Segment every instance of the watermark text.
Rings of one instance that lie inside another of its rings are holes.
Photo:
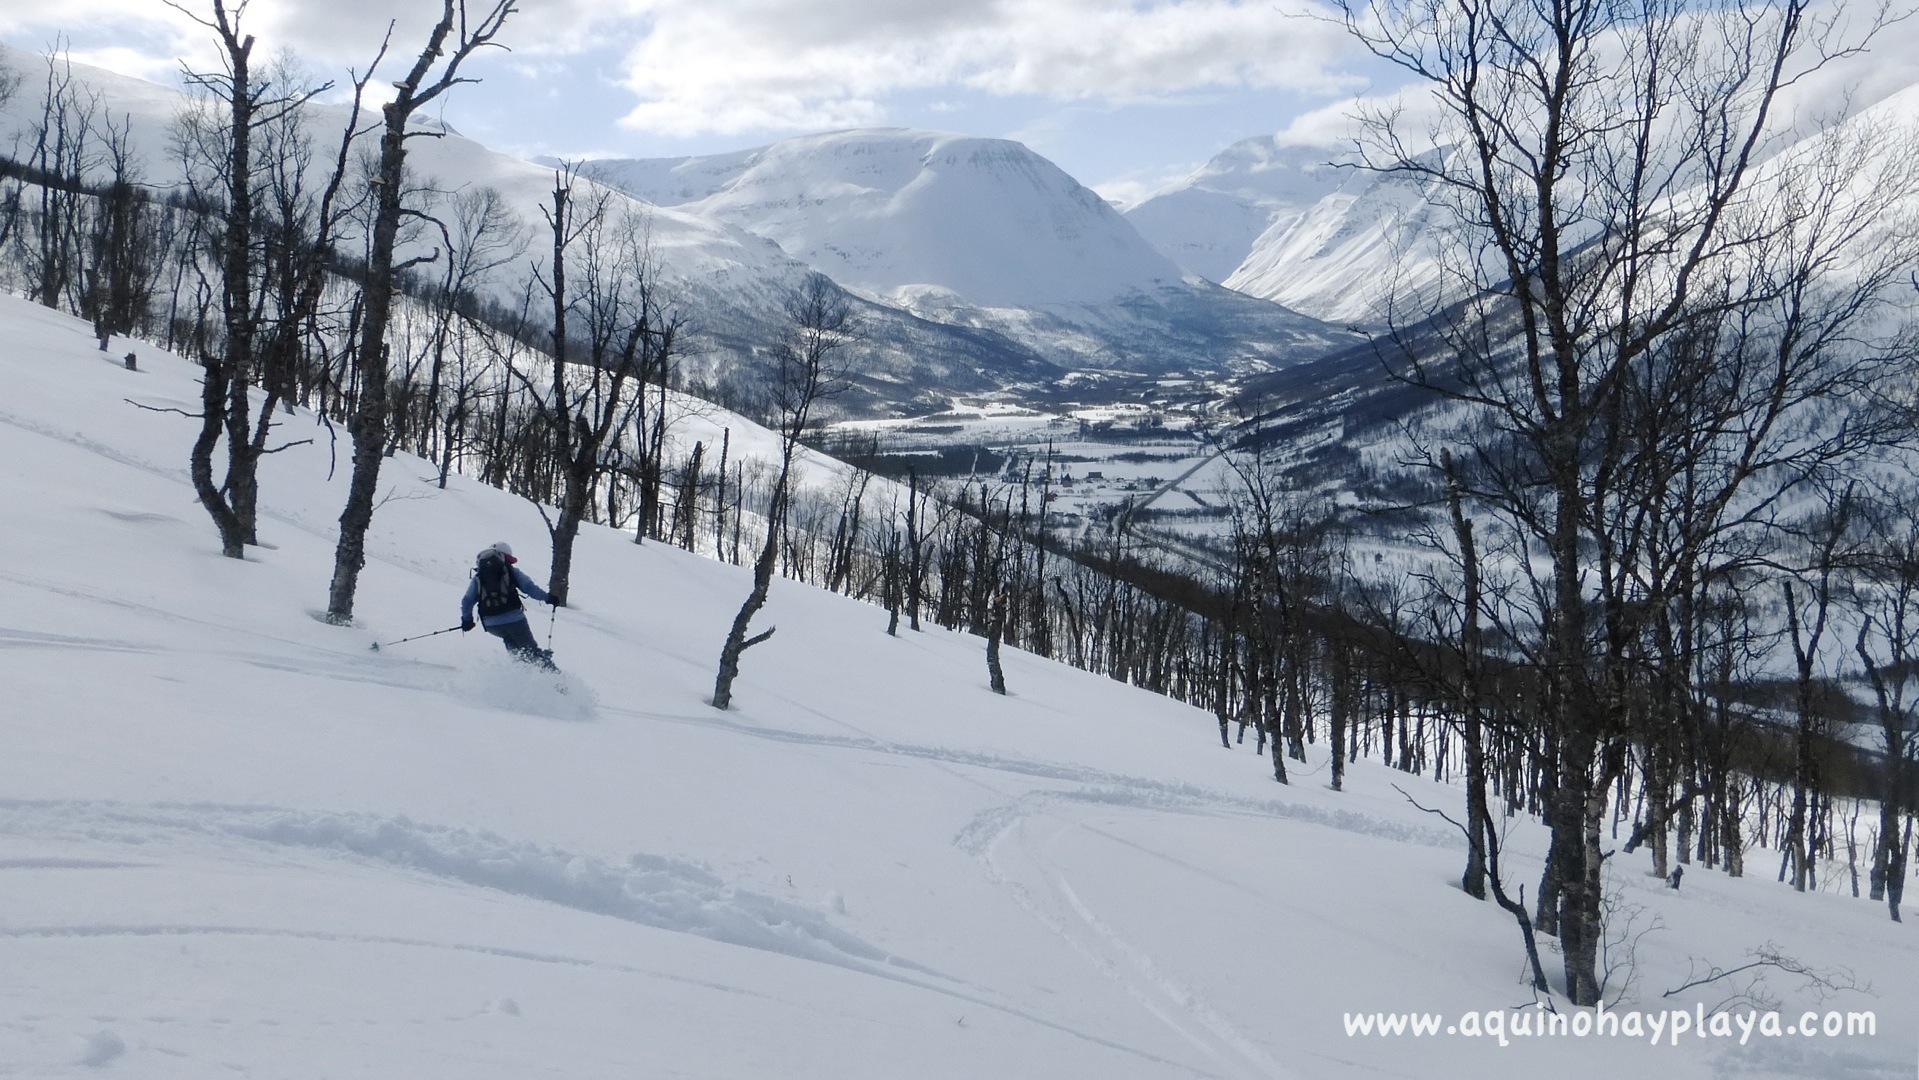
[[[1654,1045],[1678,1046],[1682,1039],[1736,1039],[1742,1047],[1755,1038],[1825,1038],[1877,1036],[1877,1023],[1874,1011],[1807,1011],[1795,1017],[1775,1011],[1707,1011],[1702,1003],[1689,1010],[1619,1010],[1602,1006],[1555,1012],[1539,1004],[1525,1008],[1470,1011],[1451,1019],[1436,1013],[1343,1013],[1346,1035],[1353,1038],[1450,1037],[1485,1038],[1503,1047],[1518,1041],[1545,1038],[1620,1038],[1644,1040]]]

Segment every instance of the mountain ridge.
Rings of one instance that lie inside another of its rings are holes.
[[[1154,247],[1100,197],[1035,152],[1014,141],[906,128],[879,128],[799,136],[750,150],[706,157],[662,159],[601,159],[581,164],[584,173],[641,198],[669,200],[671,208],[718,220],[757,236],[869,298],[938,322],[984,328],[1019,342],[1055,364],[1148,373],[1222,367],[1232,363],[1283,366],[1350,343],[1345,332],[1277,305],[1225,291],[1186,272]]]

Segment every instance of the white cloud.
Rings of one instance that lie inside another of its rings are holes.
[[[24,44],[39,36],[50,44],[57,35],[100,44],[74,48],[73,58],[142,77],[185,61],[196,67],[211,65],[218,57],[213,34],[194,20],[210,18],[211,0],[180,0],[184,11],[156,0],[0,0],[0,34]],[[250,0],[244,5],[243,32],[254,36],[265,54],[289,48],[317,67],[328,69],[365,68],[391,25],[393,48],[384,65],[389,68],[412,58],[439,12],[439,5],[413,0]],[[572,52],[602,42],[597,36],[608,25],[643,12],[643,0],[518,0],[518,9],[500,39],[515,51],[532,56]],[[465,0],[474,18],[492,7],[492,0]],[[227,0],[229,11],[240,5]]]
[[[1307,0],[1286,0],[1290,11],[1263,0],[1147,0],[1129,5],[1081,0],[963,0],[938,6],[917,0],[856,0],[847,4],[813,0],[655,0],[647,9],[650,31],[628,54],[626,84],[640,100],[625,122],[637,128],[674,135],[848,126],[883,121],[888,94],[953,85],[999,95],[1032,95],[1065,101],[1135,102],[1212,89],[1282,87],[1323,94],[1352,86],[1331,67],[1348,53],[1344,36],[1326,23],[1303,17]]]
[[[48,3],[43,0],[0,0],[0,33],[25,44],[38,36],[44,45],[52,45],[57,38],[76,34],[113,37],[113,46],[141,56],[143,64],[172,59],[184,47],[192,23],[158,0],[62,0],[58,3]]]
[[[624,124],[660,136],[760,134],[884,123],[901,94],[944,90],[1109,105],[1181,99],[1203,94],[1280,88],[1323,99],[1358,92],[1353,44],[1335,24],[1315,17],[1318,0],[727,0],[518,0],[520,10],[501,37],[513,55],[494,59],[535,81],[585,51],[625,50],[616,77],[635,98]],[[149,78],[174,69],[180,60],[203,67],[216,61],[210,34],[159,0],[0,0],[0,34],[22,44],[64,32],[76,38],[76,58]],[[247,28],[270,50],[290,45],[322,74],[367,64],[391,18],[399,17],[389,67],[404,62],[440,6],[423,0],[250,0]],[[1800,96],[1801,109],[1829,100],[1868,68],[1863,98],[1875,99],[1919,77],[1913,60],[1890,39],[1910,34],[1895,26],[1870,60],[1813,81]],[[1287,134],[1298,141],[1341,142],[1351,101],[1341,101],[1300,118]],[[212,0],[184,0],[189,11],[204,12]],[[477,14],[493,0],[466,0]]]
[[[998,95],[1033,95],[1063,101],[1135,102],[1206,89],[1285,87],[1323,93],[1351,87],[1329,66],[1346,53],[1344,38],[1330,25],[1301,16],[1315,0],[750,0],[522,0],[503,37],[523,71],[583,51],[629,42],[621,79],[637,100],[625,122],[666,136],[813,129],[883,122],[890,94],[949,86]],[[184,58],[198,66],[215,59],[209,34],[158,0],[0,0],[0,33],[15,39],[64,31],[85,39],[91,54],[130,74],[146,74]],[[393,17],[396,53],[419,40],[439,5],[378,0],[251,0],[247,26],[269,48],[290,46],[320,69],[365,65]],[[185,0],[188,10],[204,14],[211,0]],[[492,0],[467,0],[476,13]]]
[[[427,31],[440,14],[440,5],[422,0],[397,3],[392,0],[254,0],[248,15],[257,19],[262,36],[291,42],[314,58],[363,65],[390,22],[394,24],[394,54],[415,54]],[[601,43],[609,26],[645,13],[644,0],[517,0],[515,14],[511,15],[499,40],[515,52],[535,55],[573,52]],[[465,0],[470,17],[476,19],[493,8],[494,0]]]

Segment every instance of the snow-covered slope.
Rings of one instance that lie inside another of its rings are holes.
[[[704,199],[722,191],[752,165],[762,151],[755,149],[716,155],[679,158],[643,159],[595,159],[582,163],[583,170],[601,182],[659,206],[678,206]],[[548,164],[559,165],[557,160],[545,159]]]
[[[1440,263],[1449,217],[1414,180],[1336,166],[1352,157],[1351,147],[1294,144],[1271,135],[1237,142],[1182,182],[1127,210],[1127,219],[1162,252],[1189,269],[1229,287],[1337,325],[1376,326],[1384,322],[1417,320],[1450,285]],[[1844,123],[1853,132],[1877,125],[1888,132],[1883,141],[1896,145],[1919,111],[1912,87],[1861,108]],[[1780,160],[1795,160],[1792,149],[1776,146]],[[1812,148],[1821,137],[1815,134],[1800,145]]]
[[[1911,276],[1919,266],[1919,171],[1913,168],[1912,148],[1919,143],[1919,83],[1882,98],[1833,127],[1781,147],[1753,168],[1727,216],[1742,235],[1766,235],[1766,243],[1725,246],[1710,275],[1732,278],[1755,272],[1781,280],[1803,264],[1815,272],[1817,305],[1831,303],[1836,289],[1871,279],[1879,289],[1873,303],[1835,308],[1814,321],[1845,312],[1846,329],[1824,339],[1819,356],[1853,359],[1860,355],[1899,355],[1898,335],[1914,332]],[[1248,380],[1234,406],[1251,418],[1241,432],[1261,445],[1289,447],[1300,456],[1302,477],[1350,493],[1399,474],[1430,447],[1483,441],[1481,410],[1388,376],[1378,349],[1370,345]],[[1397,259],[1402,286],[1433,287],[1440,280],[1432,259]],[[1659,208],[1672,221],[1697,215],[1697,190],[1681,190]],[[1340,192],[1322,203],[1329,222],[1360,207]],[[1837,414],[1801,417],[1787,427],[1804,433],[1845,418]],[[1416,325],[1388,353],[1389,360],[1406,341],[1421,349],[1438,348],[1440,337],[1422,338]],[[1648,261],[1636,282],[1642,289],[1672,268]],[[1417,221],[1424,203],[1408,190],[1400,193],[1408,222]],[[1397,479],[1387,479],[1393,505],[1416,505],[1425,497],[1394,489]],[[1368,238],[1378,248],[1383,232],[1358,230],[1347,237],[1349,244]],[[1351,281],[1355,294],[1383,283]],[[1301,225],[1293,230],[1307,249],[1310,231]],[[1777,318],[1760,306],[1751,310],[1755,319]],[[1429,354],[1433,372],[1444,372],[1440,357]],[[1911,471],[1909,462],[1890,466],[1899,473]],[[1671,245],[1665,252],[1685,252],[1686,245]],[[1590,258],[1595,249],[1586,248],[1575,257]]]
[[[1192,270],[1245,294],[1267,299],[1334,324],[1375,324],[1385,319],[1389,299],[1426,296],[1436,288],[1439,276],[1433,227],[1436,210],[1408,183],[1340,165],[1353,157],[1351,147],[1294,144],[1271,136],[1241,140],[1182,182],[1128,210],[1126,216],[1159,249]]]
[[[638,196],[747,230],[861,293],[944,323],[993,329],[1064,365],[1161,371],[1248,357],[1280,363],[1322,353],[1345,340],[1339,332],[1270,304],[1253,304],[1188,276],[1099,197],[1046,160],[1017,142],[905,129],[848,131],[790,139],[753,151],[707,158],[596,161],[587,173]]]
[[[1231,145],[1179,184],[1128,209],[1124,215],[1147,240],[1184,267],[1216,282],[1225,282],[1245,262],[1259,237],[1277,222],[1293,220],[1349,181],[1353,173],[1334,164],[1347,156],[1339,146],[1286,144],[1277,137],[1254,137]]]
[[[1679,893],[1646,876],[1644,854],[1607,860],[1613,912],[1641,930],[1609,952],[1632,985],[1612,1011],[1710,1008],[1723,992],[1659,996],[1696,966],[1738,964],[1761,941],[1819,969],[1846,964],[1876,993],[1818,1000],[1790,979],[1771,984],[1789,1024],[1805,1009],[1875,1010],[1876,1035],[1845,1038],[1582,1038],[1349,1035],[1347,1014],[1422,1010],[1454,1020],[1527,1002],[1511,918],[1454,887],[1463,854],[1458,836],[1393,789],[1459,814],[1457,791],[1359,762],[1342,794],[1326,789],[1323,745],[1279,788],[1258,758],[1222,749],[1205,713],[1011,650],[1008,697],[988,692],[979,639],[945,632],[885,636],[879,610],[781,581],[762,620],[780,631],[748,656],[731,713],[705,705],[719,640],[748,583],[745,571],[590,527],[580,536],[570,607],[552,629],[562,680],[510,664],[493,640],[453,633],[373,652],[367,646],[451,624],[471,552],[496,538],[515,541],[536,578],[545,569],[535,508],[459,478],[438,492],[425,463],[397,454],[370,540],[354,629],[318,620],[345,481],[310,414],[286,418],[285,438],[317,437],[265,461],[261,547],[242,562],[221,559],[184,476],[190,421],[127,404],[192,408],[195,368],[136,343],[138,374],[102,357],[80,323],[0,296],[0,687],[0,1073],[28,1076],[494,1077],[1173,1078],[1896,1076],[1911,1067],[1919,946],[1875,904],[1695,871]],[[1515,885],[1539,874],[1540,831],[1514,818],[1506,848]]]
[[[1277,217],[1253,243],[1247,257],[1223,283],[1233,289],[1281,303],[1334,323],[1369,325],[1391,320],[1401,322],[1425,317],[1443,286],[1439,254],[1445,213],[1430,202],[1419,184],[1394,176],[1354,175],[1339,191],[1332,192],[1298,215]]]

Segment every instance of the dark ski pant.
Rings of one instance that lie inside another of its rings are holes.
[[[518,659],[538,665],[549,671],[557,671],[548,651],[540,648],[526,619],[517,620],[485,628],[486,632],[500,638],[508,651]]]

